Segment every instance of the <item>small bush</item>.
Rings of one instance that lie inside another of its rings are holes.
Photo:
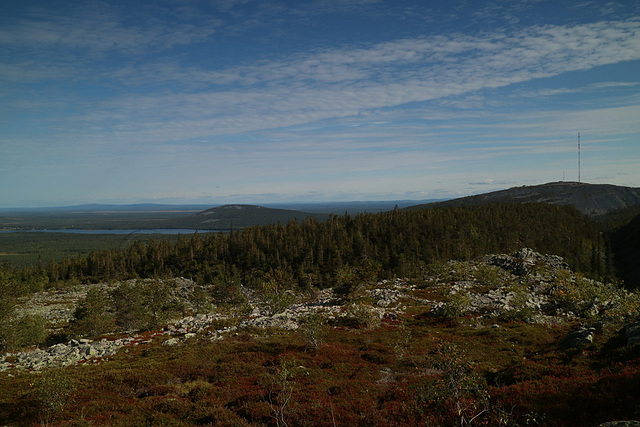
[[[75,388],[72,382],[63,370],[50,369],[38,377],[33,384],[35,388],[36,396],[39,406],[39,412],[42,424],[46,425],[71,402],[74,394]]]
[[[411,329],[407,326],[406,322],[402,321],[398,327],[396,335],[393,341],[393,348],[395,353],[398,358],[402,358],[409,353],[409,349],[412,338],[412,334]]]
[[[268,315],[273,315],[278,314],[283,312],[290,306],[295,302],[295,296],[289,292],[283,291],[278,292],[269,292],[263,295],[264,300],[266,308]]]
[[[381,319],[377,311],[372,307],[361,302],[354,302],[349,306],[348,311],[351,316],[355,319],[360,327],[367,329],[371,329],[379,326],[381,322]]]
[[[314,349],[318,349],[323,338],[327,332],[327,319],[321,312],[315,312],[306,316],[302,321],[299,329],[303,337]]]
[[[519,284],[509,288],[513,296],[510,302],[511,310],[501,310],[499,317],[508,321],[512,320],[521,321],[530,321],[535,314],[535,310],[527,305],[530,293],[525,285]]]
[[[464,315],[470,306],[470,297],[468,292],[464,291],[458,291],[458,292],[449,294],[445,299],[445,305],[442,313],[444,318],[451,320],[455,320]]]
[[[491,409],[490,404],[490,398],[486,382],[477,371],[475,363],[468,359],[464,352],[454,343],[436,340],[436,355],[433,366],[442,371],[442,375],[432,390],[435,394],[432,398],[446,407],[450,407],[457,416],[460,425],[472,425],[487,417]]]
[[[208,288],[209,294],[213,303],[219,305],[239,305],[247,302],[247,298],[242,291],[241,281],[238,275],[233,275],[230,277],[216,277]]]
[[[450,281],[453,273],[453,268],[450,263],[442,261],[439,261],[430,263],[426,267],[426,275],[436,277],[444,281]]]
[[[482,264],[477,267],[477,269],[473,274],[476,280],[481,284],[491,289],[495,289],[507,284],[510,280],[502,269],[496,266]]]
[[[558,307],[590,321],[594,321],[602,319],[625,320],[634,320],[640,316],[640,296],[635,293],[631,293],[613,284],[602,283],[585,277],[579,274],[573,275],[568,271],[560,270],[556,275],[553,281],[553,291],[551,297],[552,302]]]
[[[211,311],[212,307],[210,294],[201,286],[195,286],[191,295],[189,299],[191,303],[196,314],[206,313]]]
[[[275,421],[277,426],[287,426],[285,414],[292,398],[294,390],[297,387],[296,378],[299,373],[296,367],[300,364],[294,359],[286,359],[282,358],[276,369],[275,375],[273,375],[268,394],[268,402],[272,412],[272,416]]]
[[[335,287],[334,289],[337,295],[347,298],[357,285],[358,283],[358,276],[357,269],[349,265],[344,265],[337,268],[334,275]]]
[[[47,336],[46,321],[41,315],[25,315],[19,318],[8,320],[0,333],[0,342],[4,350],[15,350],[44,343]]]
[[[85,298],[78,302],[70,327],[72,334],[82,336],[96,336],[113,330],[115,326],[113,315],[109,312],[110,304],[109,298],[106,292],[97,287],[95,287],[89,290]]]

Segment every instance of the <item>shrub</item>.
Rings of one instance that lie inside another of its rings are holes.
[[[15,304],[12,298],[3,295],[0,299],[0,321],[3,325],[7,325],[10,321],[14,312],[15,308]],[[0,328],[0,349],[4,350],[8,348],[9,346],[8,340],[10,340],[11,330],[12,328],[8,327]]]
[[[37,345],[43,343],[47,336],[46,321],[41,315],[25,315],[19,318],[6,321],[5,326],[0,333],[0,341],[4,350],[15,350],[30,346]]]
[[[35,388],[36,396],[39,407],[39,411],[42,425],[46,425],[71,402],[75,389],[73,384],[63,370],[55,369],[50,369],[39,376],[33,384]]]
[[[290,306],[295,302],[295,296],[289,291],[284,291],[280,290],[279,292],[271,291],[270,290],[263,292],[263,301],[265,305],[268,315],[273,315],[278,314],[283,312]]]
[[[376,310],[372,307],[361,302],[354,302],[349,306],[348,311],[351,316],[356,320],[358,325],[363,328],[367,329],[371,329],[379,326],[381,322],[380,316]]]
[[[247,299],[242,291],[241,280],[238,274],[233,272],[226,276],[219,276],[214,279],[213,280],[209,288],[209,292],[213,303],[221,305],[236,305],[246,303]]]
[[[409,347],[411,342],[412,336],[411,330],[407,325],[405,321],[401,321],[398,327],[393,343],[393,348],[395,353],[398,358],[402,358],[409,353]]]
[[[9,296],[4,293],[0,299],[0,321],[3,322],[12,317],[15,309],[15,303],[13,299]]]
[[[336,269],[334,276],[334,280],[336,285],[334,291],[339,295],[343,297],[348,297],[352,290],[357,286],[358,282],[358,276],[356,268],[349,265],[344,265]]]
[[[640,315],[640,296],[635,293],[631,293],[611,283],[602,283],[585,277],[579,274],[571,275],[569,271],[562,270],[557,272],[552,283],[553,287],[551,299],[556,306],[565,310],[570,311],[577,315],[590,321],[598,320],[603,318],[616,320],[635,319]]]
[[[160,326],[173,317],[181,313],[183,307],[172,297],[170,285],[160,280],[142,281],[138,280],[134,283],[126,282],[121,284],[112,294],[115,315],[117,324],[125,329],[148,329]]]
[[[640,295],[636,292],[628,292],[620,288],[614,295],[611,301],[611,309],[604,313],[606,317],[614,319],[622,319],[634,321],[640,319]]]
[[[285,269],[278,269],[270,271],[266,276],[265,279],[261,284],[261,295],[269,316],[284,312],[290,305],[294,303],[296,298],[291,289],[294,284],[291,277],[291,273]]]
[[[476,280],[481,284],[489,288],[494,289],[509,283],[513,281],[507,275],[504,270],[496,266],[483,264],[480,264],[477,269],[473,274]]]
[[[530,294],[526,286],[527,285],[519,284],[509,288],[513,296],[510,302],[511,310],[502,310],[499,314],[500,317],[505,320],[530,321],[535,314],[535,310],[527,304]]]
[[[86,336],[96,336],[112,330],[115,326],[113,315],[109,312],[110,304],[109,298],[106,292],[97,287],[93,287],[87,293],[86,297],[78,302],[70,327],[71,332],[75,335]]]
[[[20,346],[27,346],[36,345],[44,342],[47,335],[46,320],[40,315],[26,315],[18,319],[15,329],[18,331]]]
[[[151,323],[148,327],[155,327],[160,326],[170,319],[183,313],[184,309],[183,304],[172,296],[171,291],[171,287],[169,283],[159,280],[150,280],[142,283],[142,287],[146,295],[145,302],[151,314]]]
[[[189,299],[191,303],[196,314],[204,313],[211,311],[212,307],[211,302],[211,298],[209,293],[205,291],[202,286],[195,286],[191,294]]]
[[[470,297],[468,292],[460,290],[459,292],[453,293],[448,294],[445,299],[445,303],[443,311],[443,317],[450,320],[455,320],[465,314],[468,309],[470,305]]]
[[[276,369],[275,375],[273,375],[271,384],[268,393],[268,402],[273,414],[272,416],[276,422],[276,426],[286,426],[288,425],[285,419],[285,412],[292,398],[293,393],[296,386],[296,377],[298,373],[295,367],[300,364],[294,359],[286,359],[282,358]]]
[[[436,277],[444,281],[449,281],[452,275],[453,269],[450,263],[442,261],[438,261],[430,263],[426,267],[426,275]]]
[[[319,312],[315,312],[308,315],[303,318],[299,329],[303,337],[314,349],[318,349],[321,342],[327,331],[326,321],[327,322],[326,316]]]
[[[490,412],[490,399],[485,380],[479,374],[474,363],[468,359],[464,353],[456,344],[445,341],[436,341],[436,352],[435,367],[443,372],[438,384],[431,390],[438,390],[434,400],[452,407],[459,420],[459,425],[472,425],[483,416]]]
[[[145,303],[145,296],[142,287],[133,284],[129,282],[124,282],[112,293],[116,322],[122,328],[127,330],[142,329],[148,326],[151,322],[151,314]]]

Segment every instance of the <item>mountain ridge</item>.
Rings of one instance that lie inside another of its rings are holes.
[[[444,201],[413,206],[405,209],[420,209],[428,207],[476,206],[494,203],[544,203],[560,205],[571,205],[587,216],[594,217],[599,216],[640,204],[640,188],[620,186],[609,184],[595,184],[560,181],[531,186],[516,187]]]
[[[212,229],[224,229],[241,228],[258,225],[263,225],[277,223],[284,223],[294,220],[301,221],[310,217],[323,221],[328,218],[328,214],[313,213],[287,209],[278,209],[255,205],[247,204],[229,204],[211,208],[185,217],[176,218],[171,221],[172,226],[179,228]]]

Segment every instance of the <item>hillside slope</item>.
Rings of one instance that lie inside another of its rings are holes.
[[[447,201],[415,206],[406,209],[442,206],[475,206],[496,203],[526,203],[530,202],[545,203],[560,205],[572,205],[584,214],[594,217],[636,205],[640,205],[640,188],[627,187],[604,184],[592,184],[572,182],[554,182],[545,184],[533,186],[514,187],[509,189],[460,198]]]
[[[286,292],[257,292],[238,285],[244,298],[233,305],[221,306],[213,283],[201,285],[187,278],[140,280],[84,285],[36,295],[19,308],[25,319],[41,316],[64,331],[75,331],[76,338],[0,354],[0,425],[80,425],[78,420],[90,425],[276,425],[275,416],[292,426],[369,425],[381,426],[532,425],[555,426],[611,426],[607,421],[638,418],[640,361],[639,295],[572,273],[562,258],[523,248],[512,254],[490,254],[471,261],[455,261],[432,266],[414,278],[371,279],[356,282],[348,296],[331,287],[308,292],[291,289]],[[217,305],[202,304],[205,295]],[[125,294],[129,304],[119,304]],[[158,317],[147,316],[154,309]]]

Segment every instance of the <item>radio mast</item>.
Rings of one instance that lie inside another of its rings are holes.
[[[578,183],[582,182],[581,181],[580,168],[581,168],[580,161],[580,132],[578,132]]]

